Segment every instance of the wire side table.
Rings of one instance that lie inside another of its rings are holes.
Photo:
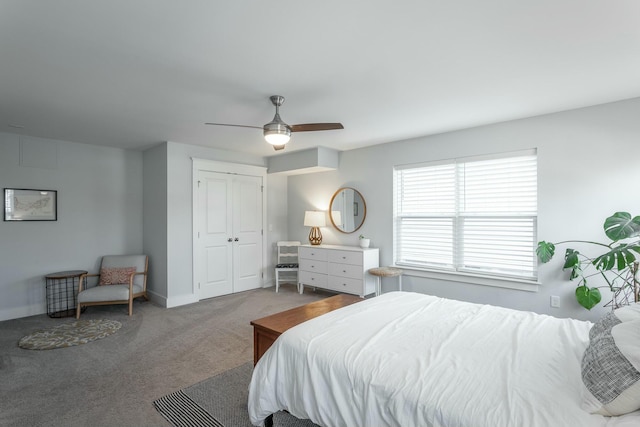
[[[89,272],[81,270],[72,270],[53,273],[45,276],[46,286],[47,315],[52,318],[58,318],[74,316],[76,309],[76,301],[80,276]]]

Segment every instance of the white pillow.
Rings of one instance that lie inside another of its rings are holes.
[[[591,338],[582,360],[582,379],[585,386],[581,408],[591,413],[596,413],[608,416],[617,416],[640,409],[640,320],[632,320],[616,324]],[[626,317],[631,311],[625,309],[623,316]]]
[[[640,303],[632,303],[634,304],[627,305],[617,309],[613,312],[620,321],[624,322],[636,320],[640,320]]]

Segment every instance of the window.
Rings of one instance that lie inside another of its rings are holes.
[[[537,158],[535,150],[482,157],[466,158],[416,165],[397,166],[394,170],[394,219],[395,263],[400,266],[531,280],[537,279],[537,265],[535,252],[537,216]]]

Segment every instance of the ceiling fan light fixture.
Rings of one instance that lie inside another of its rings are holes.
[[[301,132],[318,131],[340,129],[345,129],[341,123],[310,123],[289,125],[280,118],[279,111],[279,107],[284,103],[285,97],[278,95],[272,95],[270,99],[276,110],[273,120],[261,127],[246,125],[206,122],[207,125],[242,127],[259,129],[263,129],[263,134],[266,141],[273,146],[276,151],[284,149],[286,144],[289,142],[292,132]]]
[[[291,134],[291,131],[286,124],[274,122],[272,122],[264,126],[264,137],[267,142],[272,145],[283,145],[289,142]]]

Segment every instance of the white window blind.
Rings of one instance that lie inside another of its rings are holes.
[[[395,264],[404,266],[429,269],[438,269],[535,280],[537,275],[535,251],[537,214],[537,157],[535,151],[480,158],[456,159],[446,163],[414,165],[396,167],[394,172],[395,250]]]

